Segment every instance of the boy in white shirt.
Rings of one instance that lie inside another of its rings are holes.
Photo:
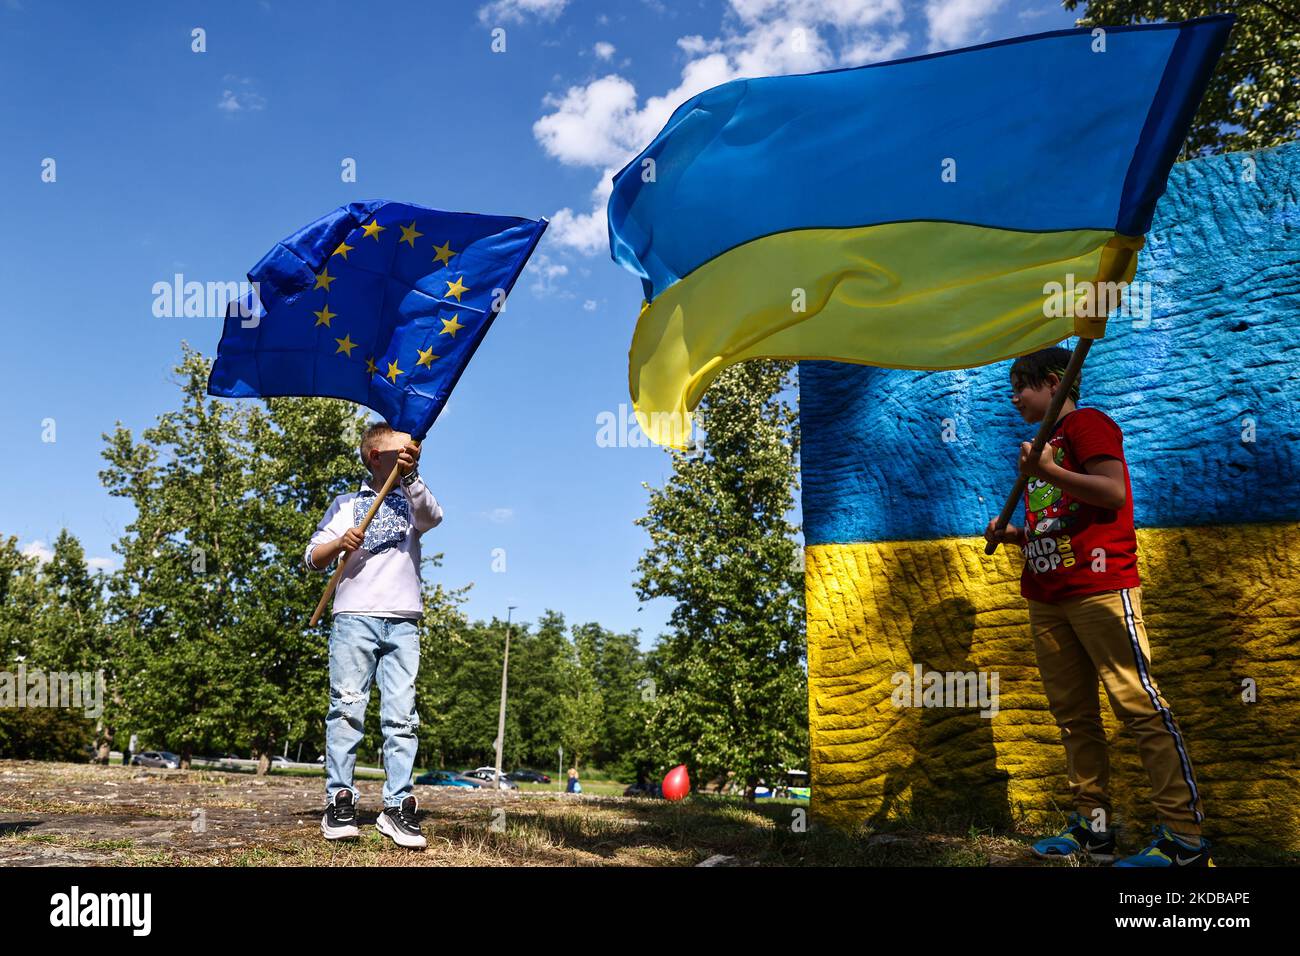
[[[305,563],[313,571],[328,571],[341,552],[349,553],[333,601],[333,625],[330,640],[330,705],[326,719],[326,810],[320,827],[326,839],[357,838],[356,799],[353,776],[372,683],[379,678],[385,776],[383,809],[376,827],[400,846],[419,850],[427,845],[417,818],[418,804],[412,792],[412,775],[417,746],[415,684],[419,661],[418,625],[422,612],[420,535],[442,522],[443,511],[417,472],[420,447],[382,422],[369,425],[362,438],[359,452],[371,475],[359,491],[337,496],[306,547]],[[396,462],[405,476],[386,497],[363,536],[358,527]]]

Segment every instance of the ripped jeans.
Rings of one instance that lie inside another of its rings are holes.
[[[383,797],[384,807],[397,806],[412,793],[412,773],[417,750],[418,717],[415,706],[415,683],[419,662],[419,633],[416,621],[354,614],[335,614],[329,644],[329,707],[326,718],[326,803],[343,787],[356,792],[353,780],[358,745],[363,737],[366,711],[373,682],[378,675],[385,778]]]

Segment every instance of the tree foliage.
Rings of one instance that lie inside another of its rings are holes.
[[[779,362],[748,362],[726,369],[709,388],[698,409],[697,420],[706,437],[702,454],[673,453],[673,474],[664,488],[651,490],[647,515],[637,522],[647,529],[652,543],[639,563],[638,593],[643,600],[660,597],[672,599],[671,633],[661,637],[648,662],[653,694],[642,711],[641,758],[658,773],[677,762],[685,763],[696,781],[730,773],[746,785],[807,761],[808,741],[802,570],[794,528],[788,520],[797,486],[798,414],[781,396],[791,367]]]

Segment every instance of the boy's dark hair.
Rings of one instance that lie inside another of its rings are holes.
[[[1016,358],[1010,370],[1010,377],[1013,387],[1024,385],[1035,388],[1044,384],[1049,374],[1054,374],[1062,380],[1072,355],[1071,351],[1061,347],[1052,347]],[[1076,376],[1068,396],[1077,404],[1079,402],[1081,374]]]

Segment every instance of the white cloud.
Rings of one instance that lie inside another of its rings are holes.
[[[265,108],[266,100],[257,90],[252,78],[227,73],[222,79],[228,86],[223,90],[222,97],[217,104],[217,108],[229,114],[246,111],[259,111]]]
[[[606,221],[605,206],[599,204],[588,213],[576,212],[568,206],[555,212],[551,220],[550,231],[556,244],[571,250],[587,255],[597,254],[607,245],[608,235]]]
[[[583,309],[590,312],[597,310],[597,302],[592,299],[586,299],[583,304]]]
[[[611,43],[604,41],[599,41],[594,46],[593,51],[596,57],[602,60],[607,60],[611,59],[616,51],[616,47]]]
[[[108,557],[95,557],[87,560],[86,564],[91,571],[97,571],[110,572],[115,568],[116,564],[115,559]]]
[[[602,175],[591,195],[592,205],[588,213],[564,207],[552,217],[552,239],[559,247],[590,255],[607,247],[606,207],[613,173],[622,167],[658,133],[674,110],[684,101],[705,90],[737,78],[816,71],[840,65],[859,65],[896,56],[907,46],[902,0],[805,0],[797,6],[781,0],[732,0],[718,37],[692,35],[679,38],[676,45],[686,58],[677,85],[660,95],[641,98],[631,80],[612,73],[543,100],[549,111],[534,123],[534,136],[547,153],[564,164],[602,169]],[[963,0],[970,5],[982,0]]]
[[[1050,7],[1041,7],[1037,8],[1026,8],[1019,11],[1017,15],[1019,20],[1026,21],[1038,19],[1052,12],[1054,8]]]
[[[568,4],[568,0],[494,0],[479,9],[479,19],[483,24],[509,22],[521,23],[530,17],[541,19],[552,20],[558,17]]]
[[[585,86],[572,86],[561,97],[547,96],[543,102],[554,110],[536,121],[533,128],[534,135],[547,153],[565,164],[588,166],[610,166],[626,155],[629,143],[633,141],[637,102],[636,90],[631,82],[617,75],[609,75],[598,79]]]
[[[568,267],[560,263],[555,263],[546,253],[537,253],[530,258],[523,275],[533,280],[530,290],[534,295],[541,296],[550,295],[557,291],[555,280],[568,274]]]
[[[568,206],[556,212],[552,218],[548,233],[552,241],[561,247],[587,255],[592,255],[608,247],[608,229],[605,211],[612,188],[612,178],[617,169],[609,166],[603,172],[591,194],[592,208],[588,213],[576,212]]]
[[[929,32],[928,36],[931,50],[949,49],[969,44],[981,38],[987,31],[985,24],[988,18],[1002,6],[1005,0],[927,0],[925,11]]]
[[[500,524],[508,522],[512,520],[514,516],[514,512],[512,508],[504,507],[499,507],[483,514],[492,522]]]
[[[52,548],[44,541],[39,539],[31,542],[21,549],[21,554],[26,557],[31,558],[35,558],[39,564],[43,565],[52,559],[54,553]]]

